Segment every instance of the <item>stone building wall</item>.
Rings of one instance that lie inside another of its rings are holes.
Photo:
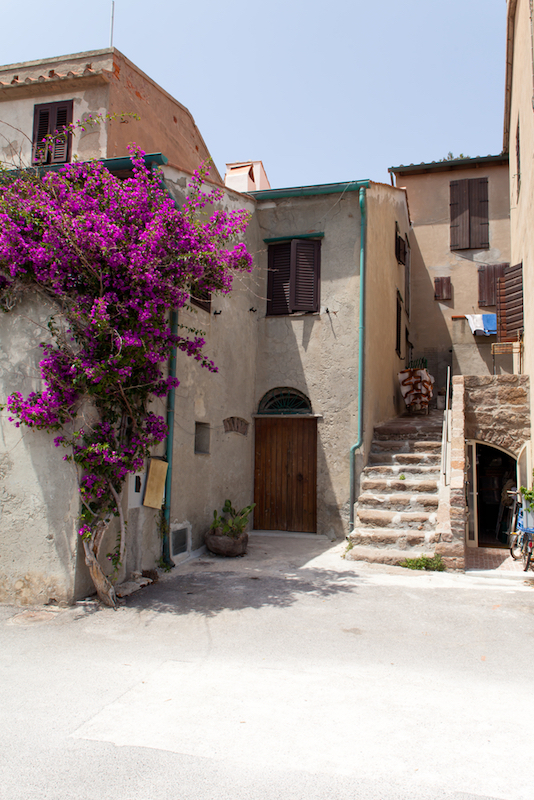
[[[465,400],[465,438],[478,441],[503,448],[517,457],[525,443],[530,439],[530,416],[529,375],[498,375],[496,376],[464,376]]]
[[[435,551],[441,553],[448,568],[464,569],[466,524],[468,517],[465,486],[466,474],[465,440],[471,439],[503,448],[517,457],[525,444],[530,438],[530,416],[529,377],[525,375],[498,375],[494,376],[454,376],[453,384],[451,462],[450,507],[450,542],[445,541],[449,536],[443,535]]]

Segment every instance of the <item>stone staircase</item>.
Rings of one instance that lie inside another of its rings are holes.
[[[422,554],[432,556],[440,536],[437,529],[443,412],[431,411],[428,416],[403,415],[375,428],[369,461],[361,476],[360,495],[356,506],[355,525],[348,538],[352,548],[346,555],[351,559],[396,564],[408,557],[416,557]]]

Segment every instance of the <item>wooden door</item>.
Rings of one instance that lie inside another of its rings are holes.
[[[287,418],[274,416],[270,418],[257,418],[255,426],[255,490],[254,529],[259,530],[270,530],[316,532],[317,426],[315,418]]]

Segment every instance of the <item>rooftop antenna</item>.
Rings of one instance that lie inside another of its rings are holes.
[[[110,34],[110,47],[113,47],[113,43],[114,23],[114,14],[115,4],[114,0],[112,0],[111,7],[111,13]]]

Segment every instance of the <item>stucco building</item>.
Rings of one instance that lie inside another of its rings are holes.
[[[359,475],[366,462],[375,423],[396,415],[403,407],[396,374],[410,359],[410,262],[411,232],[405,190],[366,181],[271,190],[261,161],[229,165],[222,205],[252,213],[245,240],[256,261],[253,273],[237,278],[230,296],[197,299],[194,310],[180,309],[179,322],[204,330],[209,356],[220,367],[217,375],[201,370],[182,353],[177,354],[178,387],[174,396],[173,437],[154,454],[169,460],[165,511],[171,527],[165,555],[176,561],[198,551],[214,514],[229,496],[236,507],[255,501],[255,529],[320,533],[333,539],[349,533]],[[99,158],[119,176],[128,174],[127,142],[136,141],[148,154],[147,163],[160,167],[168,190],[180,204],[185,197],[189,175],[209,154],[189,112],[114,49],[0,67],[0,131],[4,138],[2,161],[10,165],[61,164],[76,158]],[[1,415],[4,505],[0,519],[0,597],[21,602],[71,600],[91,590],[76,531],[78,508],[77,481],[45,433],[29,431],[22,435]],[[42,327],[52,310],[35,299],[0,319],[1,400],[14,391],[39,390],[38,366]],[[128,548],[122,574],[154,567],[163,552],[157,511],[143,504],[145,473],[131,477],[122,499],[128,522]],[[82,120],[84,129],[60,140],[58,146],[41,148],[42,137],[71,119]],[[221,185],[216,169],[209,178]]]

